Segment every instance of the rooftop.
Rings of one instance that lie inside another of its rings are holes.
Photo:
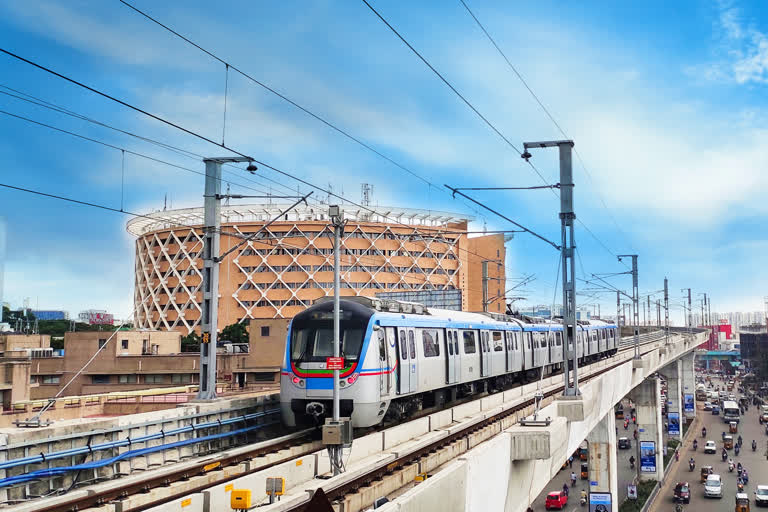
[[[441,227],[447,224],[474,220],[473,217],[456,213],[433,210],[402,208],[383,206],[369,206],[371,211],[352,205],[341,205],[345,219],[355,222],[395,224],[400,223],[414,226]],[[141,236],[150,232],[184,226],[201,227],[203,220],[203,207],[198,207],[154,212],[129,220],[126,227],[128,232],[136,236]],[[264,223],[277,216],[291,205],[289,203],[271,203],[267,204],[221,205],[221,223]],[[282,222],[315,221],[330,221],[326,205],[299,205],[281,219]]]

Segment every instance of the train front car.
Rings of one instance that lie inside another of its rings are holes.
[[[286,348],[281,376],[280,400],[283,422],[286,426],[311,427],[324,423],[325,417],[332,417],[333,371],[326,369],[326,358],[333,356],[333,300],[327,300],[313,305],[294,317],[288,330]],[[340,354],[344,359],[344,369],[340,371],[340,417],[351,417],[353,427],[367,427],[380,422],[388,404],[380,402],[379,378],[367,378],[380,372],[378,343],[370,343],[374,329],[374,310],[359,303],[347,300],[340,300]]]

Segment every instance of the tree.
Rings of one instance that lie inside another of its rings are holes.
[[[222,331],[218,339],[222,341],[230,341],[234,343],[249,343],[249,337],[245,324],[241,323],[235,323],[225,327]]]
[[[192,352],[199,351],[200,347],[200,342],[201,340],[199,335],[193,331],[187,335],[181,338],[181,344],[182,352]]]

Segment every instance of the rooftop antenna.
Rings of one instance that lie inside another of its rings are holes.
[[[164,202],[163,211],[166,211],[167,209],[167,192],[164,196]]]
[[[230,185],[229,183],[227,184],[226,193],[225,206],[229,206],[230,204]]]
[[[374,186],[368,183],[361,183],[361,198],[363,206],[371,206],[371,197],[373,192]]]

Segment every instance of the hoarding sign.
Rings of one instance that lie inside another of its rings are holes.
[[[680,436],[680,414],[677,412],[669,412],[667,417],[668,419],[668,434],[672,436]]]
[[[636,500],[637,498],[637,486],[630,483],[627,487],[627,495],[628,499],[632,500]]]
[[[656,456],[655,441],[640,441],[640,466],[641,472],[650,473],[656,472]]]
[[[589,494],[589,512],[612,512],[612,497],[610,493],[602,492],[593,492]]]
[[[692,394],[684,394],[684,412],[687,413],[694,413],[695,409],[694,400],[694,395]]]

